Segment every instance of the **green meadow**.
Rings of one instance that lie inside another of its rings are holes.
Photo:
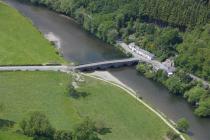
[[[36,28],[32,25],[31,21],[30,21],[14,9],[1,2],[0,3],[0,65],[20,65],[33,64],[54,63],[64,63],[64,59],[60,58],[58,54],[56,54],[56,50],[54,46],[51,45]]]
[[[26,117],[32,112],[36,111],[40,111],[45,113],[54,127],[61,130],[71,130],[84,119],[88,117],[97,122],[103,122],[104,126],[109,130],[106,134],[100,135],[102,140],[156,140],[162,140],[166,133],[169,129],[167,125],[143,105],[130,96],[124,91],[119,88],[103,82],[90,78],[85,77],[85,81],[79,84],[78,92],[85,93],[86,97],[74,98],[69,95],[68,85],[72,82],[72,76],[68,74],[52,72],[0,72],[0,95],[1,93],[0,104],[3,106],[0,115],[1,120],[8,120],[16,123],[5,131],[5,128],[0,129],[0,139],[7,140],[17,139],[18,140],[26,140],[30,139],[16,132],[20,129],[18,124],[21,120]]]

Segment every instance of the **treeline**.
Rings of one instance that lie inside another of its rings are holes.
[[[46,115],[41,112],[32,112],[29,117],[22,120],[20,123],[21,132],[25,135],[33,138],[33,140],[100,140],[98,133],[104,128],[98,127],[97,127],[96,123],[91,120],[88,118],[87,118],[80,124],[76,126],[73,130],[73,131],[60,130],[56,130],[51,124],[49,120]]]
[[[172,94],[177,96],[181,96],[187,100],[191,105],[195,107],[195,114],[201,117],[210,117],[210,92],[209,90],[204,88],[202,84],[193,80],[187,73],[182,70],[177,70],[175,74],[173,76],[169,77],[168,77],[166,73],[161,70],[157,71],[154,71],[152,65],[144,63],[142,63],[137,66],[137,71],[142,74],[146,77],[164,85],[169,91]]]
[[[141,0],[139,6],[140,4],[141,14],[147,16],[144,18],[147,18],[151,20],[154,19],[158,21],[163,21],[170,25],[184,27],[188,27],[203,24],[209,21],[209,9],[208,2],[203,0]]]
[[[131,18],[139,18],[147,21],[165,24],[182,27],[194,26],[197,25],[204,24],[208,21],[210,17],[209,12],[209,0],[108,0],[110,1],[104,0],[21,0],[24,1],[30,1],[34,3],[47,5],[57,11],[64,12],[64,13],[73,15],[82,9],[88,14],[93,13],[100,13],[105,14],[118,15],[117,18],[125,19],[130,18],[131,14],[136,13]]]

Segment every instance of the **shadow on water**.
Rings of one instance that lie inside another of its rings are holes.
[[[190,130],[187,134],[192,137],[193,135],[194,137],[194,133],[191,131]]]

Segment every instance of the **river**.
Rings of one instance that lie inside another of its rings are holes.
[[[73,62],[82,64],[100,61],[107,60],[117,59],[124,58],[114,48],[99,40],[81,29],[81,27],[72,20],[66,17],[59,14],[46,9],[47,8],[42,8],[20,3],[12,0],[4,0],[17,9],[32,21],[37,28],[44,34],[51,32],[59,37],[62,51],[65,59]],[[180,118],[184,117],[188,119],[190,124],[190,135],[193,140],[210,140],[210,119],[203,119],[196,117],[193,113],[193,109],[188,105],[184,99],[170,95],[167,89],[158,84],[139,75],[135,70],[135,68],[123,68],[119,69],[108,70],[109,72],[122,82],[134,90],[149,104],[158,110],[164,113],[167,117],[176,122]]]

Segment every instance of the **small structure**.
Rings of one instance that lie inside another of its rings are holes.
[[[168,58],[170,59],[166,59],[163,63],[162,61],[162,65],[164,65],[167,69],[168,76],[174,75],[173,74],[175,70],[173,58]]]
[[[131,51],[136,53],[141,56],[147,59],[152,60],[154,59],[155,55],[145,50],[140,48],[141,47],[136,46],[135,43],[130,43],[128,46]]]

